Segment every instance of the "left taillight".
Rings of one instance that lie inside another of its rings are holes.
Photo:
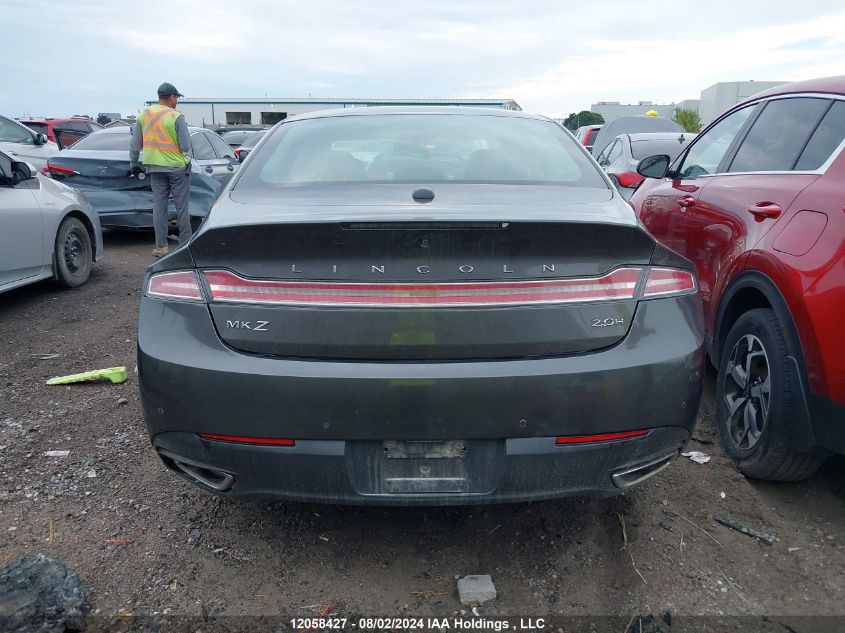
[[[628,188],[636,188],[645,178],[636,172],[622,172],[614,175],[621,187]]]
[[[146,291],[147,296],[162,298],[185,300],[204,301],[204,296],[195,271],[178,271],[176,272],[166,272],[154,274],[149,278]]]
[[[692,272],[683,269],[665,268],[650,268],[643,291],[642,298],[657,297],[661,297],[669,295],[690,293],[697,291],[697,286],[695,277]]]
[[[72,175],[78,175],[79,172],[64,166],[55,164],[47,164],[47,170],[53,175],[67,176]]]

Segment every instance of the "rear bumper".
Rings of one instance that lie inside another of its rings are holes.
[[[461,505],[538,500],[576,495],[607,496],[620,493],[640,478],[657,472],[667,465],[689,438],[689,430],[682,428],[659,428],[641,438],[590,445],[556,446],[554,437],[522,438],[468,442],[466,459],[389,459],[379,441],[304,440],[291,447],[245,445],[202,439],[194,433],[167,432],[155,436],[154,446],[165,465],[193,483],[199,483],[191,473],[214,475],[216,481],[222,481],[224,490],[215,490],[201,483],[200,487],[219,494],[243,498],[266,497],[309,502],[379,505]],[[471,460],[473,451],[482,454],[475,456],[482,468],[460,463]]]
[[[462,503],[523,500],[567,495],[618,491],[610,476],[616,470],[675,454],[689,436],[695,421],[701,395],[704,365],[702,315],[696,295],[639,303],[628,337],[608,350],[569,357],[468,362],[351,362],[274,358],[237,352],[220,341],[205,305],[142,298],[139,324],[138,365],[142,404],[153,446],[209,468],[231,469],[237,482],[227,494],[262,495],[301,500],[376,503]],[[383,440],[465,440],[478,451],[489,451],[490,464],[468,472],[467,479],[499,471],[496,480],[486,479],[469,495],[454,492],[430,495],[386,495],[373,485],[360,487],[354,475],[359,462],[372,477],[378,477],[376,458]],[[560,435],[585,435],[652,428],[645,438],[591,446],[556,447],[553,438]],[[296,439],[296,447],[257,447],[199,440],[198,433]]]

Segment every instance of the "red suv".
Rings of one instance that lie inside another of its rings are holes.
[[[845,337],[839,330],[840,318],[845,316],[845,80],[845,76],[788,84],[756,95],[729,110],[707,127],[673,163],[668,156],[652,156],[641,160],[637,171],[647,178],[630,200],[646,228],[662,243],[693,261],[697,266],[706,319],[708,354],[718,370],[717,410],[720,435],[727,452],[747,476],[776,480],[798,480],[813,475],[829,451],[845,453]]]
[[[60,118],[54,117],[42,118],[30,117],[28,118],[17,118],[18,121],[35,131],[45,134],[50,141],[57,142],[57,135],[61,136],[63,146],[67,147],[77,140],[92,132],[102,129],[101,125],[92,120],[81,117],[68,117]]]

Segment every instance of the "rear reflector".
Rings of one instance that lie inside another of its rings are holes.
[[[198,281],[195,271],[180,271],[155,274],[150,277],[147,290],[147,295],[166,298],[183,299],[202,300],[203,296]]]
[[[650,297],[691,292],[696,290],[696,283],[694,275],[689,271],[677,269],[659,268],[652,268],[649,272],[643,294],[644,297]]]
[[[287,438],[270,438],[239,436],[234,436],[214,434],[198,434],[203,439],[222,441],[235,443],[264,445],[287,446],[295,446],[295,440]]]
[[[429,283],[351,283],[250,280],[227,271],[209,271],[205,273],[213,301],[270,304],[303,305],[343,305],[377,307],[464,306],[519,305],[633,299],[642,268],[621,268],[597,278],[494,282]]]
[[[560,436],[556,438],[556,445],[562,445],[583,444],[603,442],[642,437],[648,434],[649,430],[637,430],[633,431],[619,432],[589,435],[567,436]]]

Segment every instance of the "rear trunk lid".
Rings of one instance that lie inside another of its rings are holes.
[[[70,186],[84,190],[88,187],[104,188],[120,190],[149,188],[149,180],[130,177],[130,165],[128,152],[115,150],[64,150],[48,161],[48,168],[53,178]],[[66,170],[73,173],[65,173]]]
[[[233,348],[246,352],[284,357],[362,360],[462,360],[534,357],[583,353],[612,346],[625,336],[636,306],[634,292],[642,267],[648,264],[655,244],[629,214],[613,218],[609,190],[582,190],[580,195],[553,187],[556,198],[551,205],[548,191],[538,197],[537,187],[477,187],[470,197],[463,186],[440,196],[440,203],[423,206],[410,200],[408,186],[401,186],[404,196],[393,197],[397,187],[391,185],[372,197],[358,190],[350,206],[349,187],[338,187],[313,204],[313,195],[285,196],[284,207],[264,199],[225,201],[189,247],[211,299],[209,308],[220,337]],[[515,190],[523,190],[519,205],[514,205]],[[488,203],[476,199],[482,190]]]

